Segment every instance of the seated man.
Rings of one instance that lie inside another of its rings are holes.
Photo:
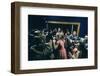
[[[76,31],[72,31],[74,32],[69,36],[67,38],[70,43],[72,43],[75,39],[75,41],[80,39],[79,38],[77,35]]]
[[[52,51],[52,50],[49,45],[45,43],[43,37],[42,38],[41,34],[38,34],[41,32],[37,31],[39,32],[35,32],[34,36],[34,40],[35,40],[32,46],[31,45],[29,52],[30,50],[33,55],[31,55],[32,60],[46,60],[51,59]]]

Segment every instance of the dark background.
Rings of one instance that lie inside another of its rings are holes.
[[[29,57],[28,55],[28,60],[34,60],[32,57],[35,55],[31,52],[33,51],[30,51],[30,46],[31,46],[34,44],[32,43],[36,41],[33,41],[33,38],[29,36],[31,33],[32,35],[32,30],[39,29],[40,30],[44,30],[42,29],[46,28],[47,24],[47,21],[58,21],[71,22],[79,22],[80,24],[79,36],[81,37],[85,37],[83,36],[87,35],[88,31],[88,18],[86,17],[71,17],[65,16],[67,17],[63,16],[48,16],[34,15],[28,15],[28,33],[29,33],[28,36],[28,51],[29,49],[28,53]],[[62,25],[63,29],[66,25]],[[55,26],[57,25],[55,24],[54,24]],[[58,24],[57,26],[59,26]]]
[[[48,21],[60,21],[73,22],[80,22],[80,29],[79,32],[80,30],[79,35],[81,37],[85,37],[83,36],[87,35],[88,31],[88,18],[86,17],[76,17],[62,16],[48,16],[34,15],[28,15],[28,29],[29,31],[27,32],[31,33],[32,29],[36,29],[43,30],[41,29],[46,28],[47,22]]]

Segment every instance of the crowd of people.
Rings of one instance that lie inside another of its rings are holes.
[[[70,32],[67,30],[68,31],[64,31],[60,28],[57,29],[49,30],[42,29],[44,30],[35,30],[30,34],[29,35],[29,60],[43,60],[58,59],[71,59],[86,58],[88,57],[88,37],[86,34],[84,37],[80,37],[78,36],[76,31]]]

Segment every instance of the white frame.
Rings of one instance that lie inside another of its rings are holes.
[[[51,68],[68,67],[81,66],[85,66],[94,65],[94,42],[91,41],[94,41],[94,11],[82,10],[65,9],[61,9],[49,8],[33,7],[21,7],[20,12],[21,21],[20,22],[21,26],[20,27],[21,32],[20,37],[20,45],[21,43],[20,54],[21,58],[20,61],[21,67],[19,67],[23,70],[24,69],[36,69]],[[31,15],[29,14],[34,15],[45,15],[60,16],[65,16],[80,17],[88,17],[88,38],[89,36],[88,45],[89,45],[88,48],[88,59],[83,59],[67,60],[53,60],[47,61],[49,60],[41,61],[28,61],[28,15]],[[42,65],[39,65],[40,64]]]

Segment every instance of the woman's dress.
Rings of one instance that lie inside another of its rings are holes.
[[[66,50],[64,46],[65,41],[63,40],[58,40],[57,42],[59,50],[58,49],[59,53],[59,57],[62,59],[67,59],[67,55]]]

